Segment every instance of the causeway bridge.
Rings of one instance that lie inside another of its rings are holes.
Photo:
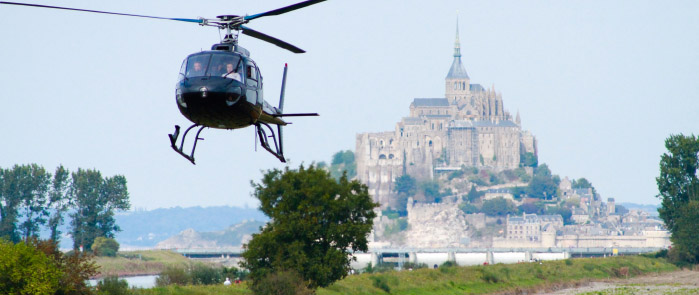
[[[537,260],[556,260],[583,257],[603,257],[617,255],[634,255],[659,251],[664,248],[639,248],[623,247],[601,248],[557,248],[428,248],[370,248],[368,252],[362,252],[352,253],[356,260],[351,263],[353,269],[362,269],[370,264],[375,265],[384,263],[391,264],[400,269],[406,261],[417,264],[425,263],[429,266],[438,265],[451,260],[459,265],[474,265],[504,263],[513,263]],[[229,247],[227,248],[203,249],[171,249],[191,259],[224,259],[239,260],[244,249],[240,247]]]

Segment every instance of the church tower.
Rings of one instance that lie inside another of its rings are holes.
[[[459,34],[458,17],[457,17],[455,46],[454,49],[454,59],[445,81],[445,96],[450,104],[457,104],[460,100],[470,98],[470,79],[461,61]]]

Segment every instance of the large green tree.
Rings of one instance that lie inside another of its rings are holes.
[[[660,216],[671,233],[671,237],[675,250],[679,252],[679,256],[688,262],[699,263],[699,212],[699,180],[697,174],[699,166],[699,139],[693,135],[687,136],[681,135],[672,135],[664,142],[668,152],[663,154],[660,161],[660,175],[656,179],[659,193],[658,197],[662,199],[662,204],[658,211]]]
[[[114,234],[120,230],[114,219],[114,211],[119,210],[126,210],[130,209],[129,197],[125,177],[120,175],[103,178],[99,171],[78,169],[77,173],[73,171],[70,187],[70,192],[76,209],[71,215],[72,234],[74,242],[74,249],[83,246],[86,251],[90,251],[96,237],[114,238]]]
[[[367,236],[371,230],[373,219],[376,215],[373,210],[379,204],[373,203],[368,193],[368,188],[357,181],[349,181],[345,174],[337,181],[327,172],[312,165],[306,169],[303,165],[297,170],[270,170],[265,173],[260,183],[253,183],[254,195],[260,202],[260,208],[271,220],[246,246],[241,265],[249,270],[253,283],[253,288],[267,277],[277,272],[288,271],[296,271],[311,288],[326,286],[346,276],[350,268],[350,251],[367,251]]]
[[[37,236],[41,225],[45,224],[48,213],[46,206],[48,200],[47,196],[51,180],[51,175],[40,166],[36,164],[28,165],[16,165],[9,169],[0,169],[0,237],[4,237],[14,242],[18,242],[21,238],[25,239],[32,236]]]

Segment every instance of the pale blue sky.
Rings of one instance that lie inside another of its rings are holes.
[[[356,133],[393,130],[414,97],[444,97],[444,79],[451,65],[457,12],[459,17],[463,60],[472,82],[495,87],[503,96],[505,108],[514,115],[519,110],[524,128],[533,132],[538,139],[540,163],[547,163],[554,173],[572,178],[588,177],[605,199],[612,196],[621,202],[658,203],[655,179],[666,136],[676,133],[699,133],[699,1],[362,1],[332,0],[280,16],[259,18],[247,25],[307,50],[300,56],[243,35],[240,40],[263,71],[266,99],[277,104],[283,63],[290,64],[285,111],[321,113],[318,118],[295,118],[285,132],[285,149],[291,165],[327,160],[338,150],[354,149]],[[197,150],[195,167],[170,149],[167,137],[175,124],[190,125],[175,106],[174,88],[180,64],[186,55],[209,47],[220,40],[218,30],[189,23],[0,5],[0,90],[0,167],[36,162],[51,170],[61,163],[70,169],[95,168],[107,175],[126,175],[134,208],[225,205],[256,206],[248,182],[260,179],[260,171],[285,166],[260,148],[254,152],[253,128],[231,131],[207,129]],[[291,1],[82,1],[54,0],[33,3],[169,17],[213,17],[223,14],[254,14],[295,3]]]

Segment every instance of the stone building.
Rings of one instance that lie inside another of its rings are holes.
[[[409,106],[409,115],[397,123],[393,131],[357,134],[355,155],[358,179],[369,186],[369,192],[384,208],[390,205],[394,179],[404,174],[408,174],[419,179],[431,179],[435,169],[458,169],[463,166],[485,168],[497,171],[519,168],[521,154],[528,153],[537,154],[536,139],[531,133],[522,130],[519,113],[514,121],[510,113],[505,110],[502,95],[495,90],[494,86],[488,89],[478,84],[472,84],[461,59],[458,23],[457,28],[453,62],[445,79],[445,93],[443,98],[415,98]]]

